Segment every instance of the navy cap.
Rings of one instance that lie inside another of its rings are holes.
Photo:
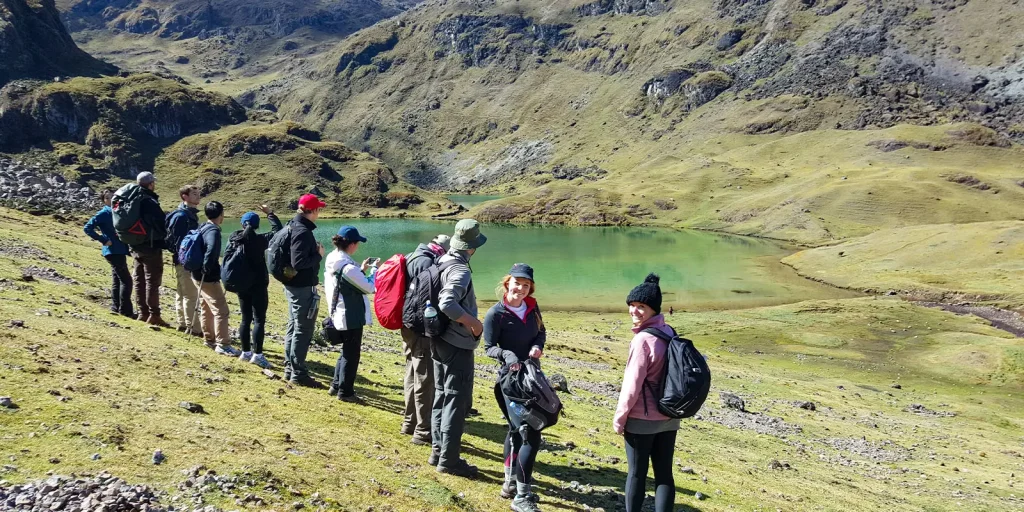
[[[338,235],[339,236],[353,242],[365,242],[368,240],[361,236],[358,231],[354,226],[350,226],[346,225],[339,228]]]
[[[524,263],[515,263],[509,271],[509,275],[519,278],[525,278],[534,281],[534,269],[528,265]]]
[[[241,218],[241,222],[243,225],[247,224],[254,229],[258,229],[260,226],[260,219],[259,215],[251,211],[244,214]]]

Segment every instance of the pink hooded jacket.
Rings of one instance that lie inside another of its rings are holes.
[[[623,434],[628,417],[652,421],[670,420],[657,409],[657,400],[650,391],[643,393],[643,384],[645,379],[657,390],[660,386],[660,382],[665,363],[665,355],[669,344],[651,334],[640,332],[648,328],[656,328],[668,335],[673,335],[672,329],[665,323],[663,315],[659,314],[650,318],[639,326],[632,329],[635,335],[630,343],[627,362],[618,403],[613,420],[613,427],[616,433]],[[643,403],[646,396],[646,416]]]

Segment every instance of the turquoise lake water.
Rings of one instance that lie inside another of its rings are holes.
[[[661,276],[665,312],[671,306],[678,310],[728,309],[795,302],[800,300],[851,296],[847,293],[802,278],[778,261],[792,251],[771,242],[757,239],[701,232],[629,227],[575,227],[528,225],[482,224],[482,230],[489,240],[471,260],[477,296],[482,303],[496,301],[494,289],[513,263],[526,262],[535,268],[538,300],[543,308],[550,310],[617,311],[625,308],[625,296],[651,271]],[[368,240],[354,256],[359,260],[370,256],[386,259],[398,252],[406,253],[440,233],[452,234],[454,222],[394,219],[333,219],[318,221],[317,238],[330,250],[330,239],[343,224],[355,225]],[[224,224],[225,235],[238,228],[237,221]]]

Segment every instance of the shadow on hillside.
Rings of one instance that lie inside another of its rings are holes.
[[[569,467],[562,464],[574,458],[585,458],[581,455],[570,451],[565,458],[554,456],[548,445],[539,455],[535,467],[536,473],[554,477],[564,483],[575,481],[582,486],[618,488],[620,494],[626,481],[627,474],[622,470],[612,467]],[[499,467],[502,463],[502,448],[508,426],[503,422],[495,423],[469,420],[466,424],[466,433],[480,437],[494,443],[497,452],[491,452],[464,445],[464,451],[495,462]],[[540,495],[556,496],[566,501],[597,508],[613,509],[617,503],[617,496],[589,490],[556,487],[540,483],[536,485]],[[677,479],[676,491],[678,496],[693,496],[696,491],[679,486]],[[700,509],[677,503],[674,510],[700,512]],[[552,502],[548,507],[578,510],[578,508]],[[648,491],[653,494],[653,471],[648,474]],[[501,483],[504,474],[497,474],[497,483]]]

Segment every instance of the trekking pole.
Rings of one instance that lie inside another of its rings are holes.
[[[200,307],[201,295],[201,286],[205,278],[205,274],[203,272],[201,280],[197,283],[196,288],[196,303],[194,307],[190,324],[188,326],[187,342],[190,342],[192,335],[194,331],[195,318]]]

